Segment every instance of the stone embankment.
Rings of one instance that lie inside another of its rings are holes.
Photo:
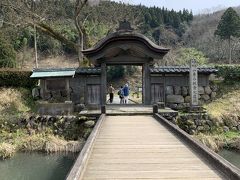
[[[40,151],[49,153],[58,152],[80,152],[85,142],[92,130],[97,120],[97,117],[71,116],[29,116],[28,118],[24,118],[20,119],[14,123],[6,123],[0,124],[1,129],[0,134],[1,139],[0,144],[0,158],[4,159],[13,156],[15,152],[20,151]]]
[[[173,109],[178,110],[179,110],[190,107],[190,103],[191,99],[189,89],[189,87],[183,86],[184,87],[178,86],[167,86],[166,89],[166,98],[167,106]],[[212,85],[210,86],[205,86],[207,87],[200,86],[198,87],[199,97],[199,105],[202,105],[210,102],[216,98],[217,92],[218,89],[216,85]]]
[[[211,131],[214,127],[215,126],[214,121],[212,121],[208,114],[203,112],[204,113],[191,113],[181,114],[178,116],[177,123],[179,127],[188,133],[192,135],[199,133],[203,133]]]
[[[230,115],[222,117],[222,121],[220,122],[211,118],[206,112],[202,112],[204,113],[190,113],[180,114],[177,119],[177,122],[178,126],[187,132],[192,135],[198,133],[202,133],[209,132],[215,128],[223,128],[221,129],[225,132],[232,131],[240,131],[240,117],[238,117]]]

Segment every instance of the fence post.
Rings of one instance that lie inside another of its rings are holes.
[[[158,105],[154,104],[153,107],[153,114],[159,113],[158,112]]]
[[[104,105],[105,106],[101,106],[101,114],[106,114],[106,106]]]

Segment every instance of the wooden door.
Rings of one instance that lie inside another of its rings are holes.
[[[100,104],[100,85],[87,85],[87,100],[88,104]]]
[[[153,83],[155,84],[151,84],[151,104],[153,104],[159,102],[164,102],[164,85],[160,83]]]

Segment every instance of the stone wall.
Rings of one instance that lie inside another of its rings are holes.
[[[190,107],[190,103],[191,99],[190,95],[189,88],[188,86],[166,86],[166,91],[165,89],[166,95],[166,106],[176,110],[180,110],[185,108]],[[215,98],[217,94],[217,90],[218,90],[216,85],[212,85],[208,86],[199,86],[199,105],[203,105],[204,103],[208,103],[215,99]]]
[[[177,125],[182,129],[188,133],[192,135],[195,134],[202,132],[202,133],[211,131],[214,127],[214,121],[210,118],[208,114],[203,112],[204,113],[192,113],[180,114],[177,118]]]
[[[224,121],[220,122],[215,120],[210,117],[206,112],[201,112],[203,113],[189,113],[179,114],[178,117],[172,117],[168,119],[170,121],[177,125],[182,129],[191,135],[200,133],[205,133],[210,131],[214,129],[212,128],[220,128],[225,132],[232,130],[230,131],[236,131],[234,132],[240,131],[240,122],[239,117],[233,116],[232,117],[230,113],[227,117],[223,117],[222,120]]]

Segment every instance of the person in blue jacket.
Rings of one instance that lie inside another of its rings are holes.
[[[123,88],[124,102],[124,104],[128,104],[128,100],[130,92],[129,86],[127,82]]]

